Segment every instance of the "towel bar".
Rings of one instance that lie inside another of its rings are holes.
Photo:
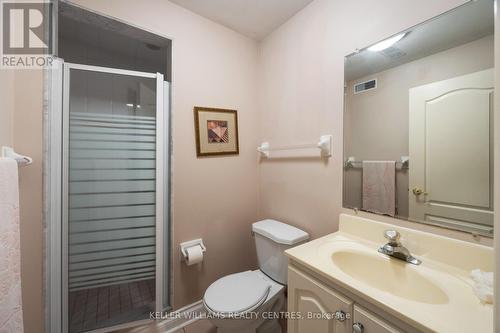
[[[10,158],[15,159],[20,166],[26,166],[32,164],[33,160],[29,157],[27,156],[21,155],[15,152],[13,148],[5,146],[4,145],[1,149],[1,154],[0,156],[6,158]]]
[[[354,157],[350,156],[344,163],[344,167],[347,168],[362,168],[362,165],[363,161],[356,161]],[[396,167],[398,167],[401,169],[409,169],[409,157],[407,156],[401,156],[401,160],[400,161],[396,161]]]
[[[266,157],[270,157],[270,152],[275,151],[295,150],[302,149],[307,149],[311,148],[320,150],[320,157],[332,157],[332,139],[333,141],[332,135],[322,135],[317,143],[310,143],[282,146],[271,147],[268,142],[264,142],[256,149],[262,156]]]

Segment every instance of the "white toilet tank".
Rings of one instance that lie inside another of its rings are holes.
[[[284,285],[287,285],[287,272],[288,260],[284,253],[285,250],[298,245],[308,240],[309,236],[307,233],[297,228],[284,223],[269,219],[251,224],[254,236],[259,267],[263,272],[274,280]]]

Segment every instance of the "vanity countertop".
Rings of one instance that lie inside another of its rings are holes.
[[[472,281],[469,276],[471,270],[478,268],[484,271],[494,271],[494,254],[492,248],[406,228],[341,213],[339,231],[285,251],[290,260],[309,269],[323,278],[343,288],[423,332],[453,333],[462,332],[493,332],[493,305],[483,304],[475,295],[472,288]],[[402,244],[410,250],[411,254],[423,261],[421,265],[408,264],[400,260],[387,257],[377,251],[380,246],[386,243],[383,233],[388,229],[400,231]]]

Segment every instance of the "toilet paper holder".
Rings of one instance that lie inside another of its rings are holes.
[[[180,244],[180,248],[182,256],[182,257],[186,262],[188,257],[187,250],[188,248],[196,246],[200,246],[202,250],[203,253],[206,252],[206,248],[204,244],[202,239],[200,238],[201,239],[196,239],[184,242]]]

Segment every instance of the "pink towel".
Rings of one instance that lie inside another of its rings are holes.
[[[19,203],[18,174],[18,167],[17,163],[14,159],[4,158],[0,158],[0,333],[23,333],[23,319],[21,297],[20,257]]]
[[[363,161],[363,210],[380,214],[395,216],[396,210],[395,161]]]

